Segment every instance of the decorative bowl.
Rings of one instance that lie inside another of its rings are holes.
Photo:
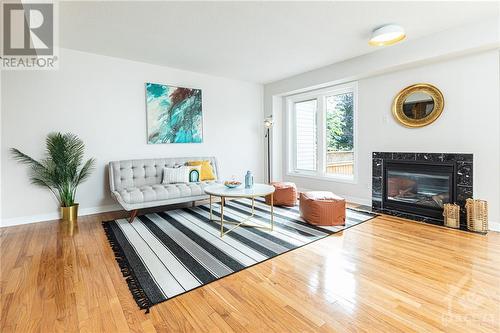
[[[229,188],[234,188],[238,187],[242,184],[241,182],[232,180],[233,181],[226,181],[225,180],[224,185]]]

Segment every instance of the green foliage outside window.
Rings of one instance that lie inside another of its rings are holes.
[[[327,104],[326,123],[327,130],[326,137],[328,150],[341,151],[353,151],[353,93],[347,93],[328,97],[326,100]]]

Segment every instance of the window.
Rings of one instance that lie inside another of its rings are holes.
[[[296,169],[301,170],[315,171],[317,167],[316,162],[317,158],[316,154],[317,150],[317,139],[316,122],[317,100],[310,100],[308,101],[298,102],[294,104],[295,116],[296,148],[297,155],[296,164]]]
[[[288,141],[289,165],[288,169],[290,174],[324,178],[324,177],[349,181],[355,181],[356,169],[355,158],[356,154],[355,149],[356,84],[348,84],[293,96],[287,97],[288,113]]]
[[[354,97],[354,92],[326,96],[326,173],[333,175],[342,175],[354,177],[354,137],[353,133],[354,109],[353,101]]]

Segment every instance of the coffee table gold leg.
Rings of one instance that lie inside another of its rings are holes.
[[[221,237],[225,236],[224,235],[224,229],[223,225],[224,215],[224,210],[225,198],[223,197],[221,197],[221,221],[220,219],[221,225],[221,230],[220,228],[221,233]]]
[[[273,197],[273,193],[271,193],[271,231],[273,231],[274,223],[274,208]]]
[[[212,197],[210,194],[209,196],[210,212],[210,221],[214,220],[213,219],[212,210]]]

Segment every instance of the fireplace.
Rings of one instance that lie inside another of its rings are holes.
[[[453,165],[440,165],[410,162],[404,161],[388,161],[384,170],[385,175],[384,177],[385,183],[383,187],[383,206],[388,209],[399,210],[405,212],[441,219],[443,210],[444,203],[455,202],[453,169]]]
[[[443,225],[443,204],[448,203],[457,203],[462,207],[461,226],[465,229],[466,222],[464,205],[467,198],[472,197],[472,154],[404,153],[377,152],[373,153],[372,206],[373,210],[420,221]]]

